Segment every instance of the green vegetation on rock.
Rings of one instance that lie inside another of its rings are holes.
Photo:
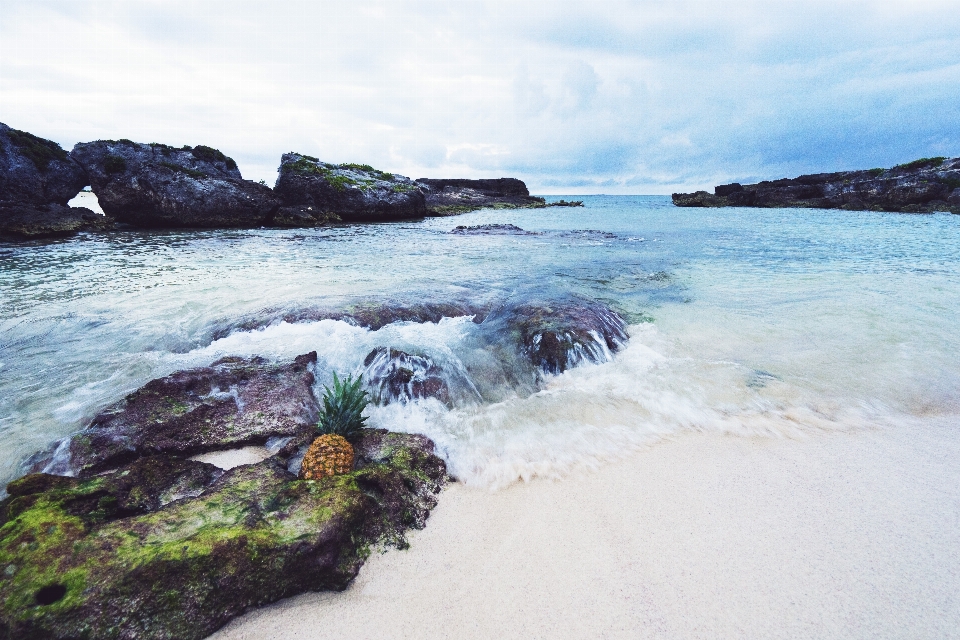
[[[324,386],[323,410],[318,423],[318,433],[323,434],[333,434],[342,436],[349,439],[356,436],[364,426],[366,418],[361,416],[368,403],[367,393],[362,387],[362,375],[354,379],[351,374],[341,380],[334,371],[333,378],[333,388]]]
[[[237,164],[232,158],[228,157],[220,151],[211,147],[203,145],[198,145],[192,149],[192,155],[196,158],[200,160],[213,163],[216,162],[224,162],[228,168],[232,170],[237,168]]]
[[[371,166],[366,164],[348,163],[343,163],[339,165],[339,168],[344,169],[349,169],[362,171],[370,173],[375,172],[380,173]]]
[[[330,170],[317,164],[319,161],[310,157],[304,156],[293,162],[289,162],[283,165],[283,168],[298,174],[305,175],[315,174],[316,175],[325,176],[329,174]]]
[[[69,155],[57,143],[40,138],[27,132],[11,129],[8,134],[13,145],[41,171],[46,171],[50,163],[55,160],[65,161]]]
[[[196,179],[207,177],[207,174],[201,171],[182,166],[174,163],[166,162],[160,162],[159,164],[175,172],[184,174]]]
[[[928,166],[932,168],[940,166],[946,159],[945,157],[932,157],[928,158],[921,158],[904,164],[898,165],[894,168],[902,170],[913,170]]]
[[[220,476],[213,465],[162,456],[142,459],[115,471],[86,480],[33,473],[11,484],[0,511],[0,637],[27,639],[122,638],[120,637],[202,639],[243,610],[310,590],[345,588],[376,543],[405,547],[404,530],[422,526],[446,477],[443,462],[431,453],[432,445],[424,437],[364,429],[357,446],[365,464],[350,473],[314,481],[297,481],[277,458],[236,468]],[[170,485],[196,487],[194,493],[160,504],[151,497]]]
[[[325,176],[329,184],[338,191],[344,191],[348,186],[357,185],[357,181],[347,176],[339,175],[330,175],[328,172]]]
[[[127,170],[127,165],[126,161],[123,157],[114,155],[108,155],[105,159],[103,164],[105,172],[109,174],[121,173]]]

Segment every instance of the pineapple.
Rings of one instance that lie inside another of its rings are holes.
[[[354,451],[352,446],[344,437],[334,434],[325,434],[316,438],[307,450],[303,460],[300,472],[300,479],[316,480],[329,476],[348,473],[352,470],[354,462]]]
[[[299,476],[302,479],[314,480],[351,471],[354,463],[354,450],[347,438],[358,436],[366,420],[361,415],[368,402],[367,392],[362,389],[362,376],[354,380],[350,375],[341,381],[334,372],[333,381],[333,389],[326,387],[323,399],[324,409],[317,426],[319,435],[310,446],[304,457]]]

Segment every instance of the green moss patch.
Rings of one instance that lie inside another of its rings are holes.
[[[103,164],[105,172],[111,174],[121,173],[127,170],[127,162],[123,157],[114,155],[108,155],[105,159]]]
[[[192,169],[178,164],[167,162],[160,162],[159,164],[175,172],[184,174],[196,179],[199,179],[207,177],[206,173],[201,171]]]
[[[895,169],[906,170],[913,170],[926,167],[933,168],[940,166],[947,159],[944,157],[931,157],[929,158],[922,158],[896,166]]]
[[[143,459],[117,471],[85,480],[35,474],[9,485],[10,496],[0,504],[0,630],[9,638],[202,638],[245,609],[309,590],[345,588],[376,543],[405,547],[404,528],[422,525],[445,478],[445,466],[425,447],[423,437],[367,430],[356,446],[363,463],[355,472],[314,481],[296,479],[274,460],[235,468],[212,483],[198,497],[184,498],[161,507],[150,506],[151,494],[208,465],[163,457]],[[140,509],[132,516],[122,509]]]
[[[55,142],[43,139],[27,132],[11,129],[8,134],[13,145],[36,166],[39,171],[44,172],[48,169],[50,162],[57,160],[62,161],[67,160],[68,154]]]
[[[199,160],[213,163],[220,162],[225,163],[228,168],[232,170],[237,168],[236,162],[231,158],[227,156],[217,149],[203,145],[198,145],[191,150],[193,156]]]

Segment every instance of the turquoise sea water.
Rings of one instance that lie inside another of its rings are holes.
[[[358,301],[490,300],[572,292],[603,300],[618,308],[630,322],[631,343],[608,363],[583,366],[547,380],[541,390],[481,388],[476,401],[450,409],[432,401],[370,409],[371,424],[427,433],[436,440],[458,478],[478,485],[499,486],[521,478],[559,475],[576,466],[601,464],[639,445],[691,429],[810,438],[825,429],[895,428],[904,421],[960,424],[960,216],[779,209],[678,209],[665,197],[592,196],[584,208],[480,211],[451,218],[310,230],[123,232],[82,235],[71,239],[0,246],[0,480],[11,479],[26,456],[86,424],[95,413],[152,378],[232,354],[286,359],[316,349],[320,355],[320,375],[356,369],[373,346],[388,345],[427,354],[467,378],[480,357],[472,341],[476,325],[467,318],[450,318],[435,324],[398,323],[373,332],[332,320],[271,326],[219,337],[234,319],[274,308],[329,306]],[[537,234],[476,236],[449,234],[454,226],[507,222]]]

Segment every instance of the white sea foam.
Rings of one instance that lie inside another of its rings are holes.
[[[433,399],[368,407],[369,426],[427,435],[434,440],[454,476],[467,484],[497,488],[519,480],[560,477],[576,468],[595,467],[660,438],[686,430],[780,437],[800,437],[812,431],[858,428],[878,424],[884,415],[845,399],[812,392],[801,384],[733,362],[698,358],[648,324],[630,326],[631,339],[624,349],[603,364],[585,364],[545,379],[541,389],[531,394],[501,388],[502,401],[462,403],[452,409]],[[334,372],[359,372],[366,354],[380,345],[428,355],[441,365],[453,386],[464,376],[495,378],[489,358],[476,357],[476,326],[469,317],[446,318],[437,323],[396,323],[375,331],[332,320],[295,324],[281,323],[254,331],[238,332],[183,356],[182,366],[204,363],[223,355],[258,355],[288,360],[299,353],[318,351],[318,385]]]

